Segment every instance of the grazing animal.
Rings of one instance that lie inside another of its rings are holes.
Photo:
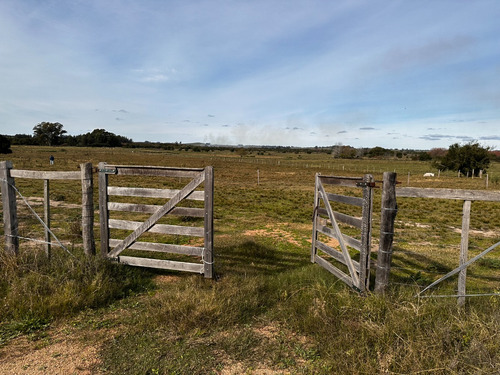
[[[429,173],[426,173],[422,176],[427,177],[434,177],[434,173],[427,172]]]

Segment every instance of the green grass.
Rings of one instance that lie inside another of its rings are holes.
[[[420,177],[431,168],[428,163],[397,160],[333,160],[326,155],[304,154],[237,155],[229,152],[167,152],[144,150],[15,147],[9,157],[18,169],[49,169],[48,156],[54,152],[57,170],[74,170],[79,163],[90,161],[96,166],[99,161],[122,164],[198,167],[213,165],[215,170],[215,266],[217,281],[206,280],[198,275],[140,269],[109,263],[98,258],[85,259],[80,248],[81,238],[78,228],[79,210],[60,206],[53,209],[53,226],[74,257],[54,246],[52,260],[45,259],[43,248],[22,240],[20,256],[15,260],[0,252],[0,346],[7,347],[20,335],[34,341],[50,335],[54,326],[62,326],[87,345],[99,346],[99,362],[92,371],[105,374],[201,374],[234,373],[325,374],[428,373],[437,374],[488,374],[500,372],[500,297],[470,298],[464,308],[458,308],[454,298],[417,299],[418,285],[426,285],[457,266],[462,211],[461,202],[438,200],[400,199],[396,226],[395,251],[393,262],[392,286],[384,296],[370,294],[360,296],[323,269],[310,263],[311,223],[315,173],[357,176],[369,171],[380,181],[382,171],[397,171],[402,186],[406,186],[409,171],[411,186],[475,189],[485,189],[485,180],[460,178],[449,172],[431,180]],[[471,257],[498,241],[500,204],[474,202],[472,207]],[[468,291],[500,292],[499,250],[470,268]],[[66,204],[79,204],[81,191],[76,183],[51,184],[53,195]],[[20,208],[22,232],[43,239],[43,231],[25,208]],[[42,196],[41,184],[19,179],[15,183],[26,197]],[[165,187],[164,180],[137,178],[124,181],[131,186]],[[375,192],[374,243],[378,238],[377,224],[380,219],[380,189]],[[431,291],[436,294],[455,293],[456,277]],[[500,175],[500,166],[494,163],[490,170],[491,176]],[[358,195],[354,189],[338,191]],[[257,186],[257,168],[261,182]]]

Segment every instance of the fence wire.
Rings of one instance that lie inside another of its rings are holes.
[[[35,210],[28,200],[20,191],[15,185],[10,183],[4,179],[0,179],[0,181],[7,182],[8,185],[14,189],[19,197],[24,203],[25,206],[32,214],[31,218],[34,217],[38,223],[42,225],[43,229],[49,233],[56,243],[37,239],[32,237],[31,233],[26,236],[20,235],[22,228],[19,224],[20,223],[30,219],[30,216],[26,215],[19,215],[20,209],[19,205],[17,208],[18,214],[17,222],[18,226],[15,230],[18,234],[16,238],[33,242],[44,244],[56,245],[60,247],[66,251],[69,255],[74,256],[68,249],[59,239]],[[6,237],[15,237],[4,233],[3,235]]]
[[[462,201],[413,198],[398,198],[399,209],[395,224],[394,248],[391,269],[391,284],[400,286],[417,287],[424,291],[438,279],[456,269],[459,263],[462,223]],[[500,295],[500,252],[498,248],[467,267],[467,293],[463,295],[457,293],[457,279],[456,272],[433,289],[430,295],[419,295],[420,298],[428,298],[496,296]],[[500,239],[500,204],[493,202],[473,202],[469,235],[469,259],[473,258]],[[374,237],[379,234],[374,232]],[[373,228],[377,228],[376,222]]]

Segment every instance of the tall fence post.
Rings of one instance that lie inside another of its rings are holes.
[[[14,188],[15,184],[14,179],[10,176],[10,171],[13,167],[12,161],[0,161],[0,183],[2,195],[3,213],[5,244],[5,250],[8,254],[15,255],[18,253],[19,246],[17,213],[16,202],[16,192]]]
[[[471,200],[465,200],[463,206],[462,230],[459,263],[460,266],[467,262],[468,258],[468,252],[469,230],[470,224]],[[460,272],[458,278],[458,295],[466,295],[466,278],[467,268],[462,269]],[[458,305],[462,307],[465,303],[465,297],[458,297]]]
[[[44,218],[45,226],[44,230],[45,234],[45,249],[47,258],[51,258],[51,245],[50,222],[50,179],[44,179]]]
[[[204,264],[204,278],[214,278],[213,265],[213,206],[214,184],[213,167],[211,166],[205,168],[205,179],[204,183],[205,205],[204,211],[205,211],[204,227],[205,231],[204,238],[203,260]]]
[[[83,247],[85,255],[89,256],[91,255],[95,255],[94,222],[93,186],[92,163],[84,163],[80,165],[81,173],[82,197],[82,231]]]
[[[361,237],[361,246],[359,264],[359,289],[363,292],[369,288],[370,256],[371,248],[372,226],[371,222],[373,205],[373,192],[374,178],[370,173],[363,176],[363,195],[362,214]]]
[[[396,180],[397,174],[393,172],[384,172],[383,177],[383,187],[381,207],[380,243],[377,258],[375,286],[374,291],[380,293],[384,293],[389,283],[390,270],[393,250],[394,228],[394,223],[397,212],[396,187]]]
[[[109,220],[108,201],[108,195],[107,191],[108,185],[108,176],[105,172],[106,164],[107,163],[101,162],[98,165],[99,202],[100,220],[100,241],[101,255],[106,257],[109,252],[109,229],[108,224]]]

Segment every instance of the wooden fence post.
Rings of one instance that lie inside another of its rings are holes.
[[[86,256],[95,255],[94,222],[93,188],[92,163],[84,163],[80,165],[81,173],[82,195],[82,230],[83,248]]]
[[[316,173],[315,178],[314,202],[314,207],[312,220],[313,220],[312,242],[311,255],[311,263],[315,263],[316,256],[317,252],[316,243],[318,237],[317,232],[317,211],[319,207],[320,203],[318,191],[319,179],[319,173]]]
[[[384,172],[383,177],[383,186],[381,208],[380,242],[377,258],[375,286],[375,292],[384,293],[389,283],[390,270],[393,250],[394,228],[394,223],[397,212],[396,187],[396,180],[397,174],[393,172]]]
[[[463,210],[462,227],[461,242],[459,264],[461,266],[468,261],[468,251],[469,229],[470,224],[471,200],[464,200]],[[467,268],[461,270],[458,277],[458,295],[466,295],[466,278]],[[465,297],[458,297],[458,305],[462,307],[465,303]]]
[[[205,194],[204,201],[205,208],[204,225],[205,234],[204,235],[204,248],[203,252],[204,272],[204,278],[214,278],[213,265],[213,205],[214,185],[213,166],[205,167],[205,173],[204,190]]]
[[[45,226],[44,230],[45,234],[45,247],[46,255],[49,259],[51,256],[51,245],[50,222],[50,179],[44,179],[44,218]]]
[[[109,219],[108,202],[108,195],[107,191],[108,183],[108,176],[105,172],[106,164],[107,163],[101,162],[98,164],[98,168],[99,200],[100,222],[100,239],[101,255],[106,257],[109,252],[109,230],[108,223]]]
[[[370,174],[363,175],[363,182],[366,184],[363,188],[362,220],[361,229],[361,246],[359,264],[359,289],[363,292],[369,288],[370,260],[372,229],[371,217],[372,219],[373,201],[373,189],[371,185],[374,184],[374,177]]]
[[[14,188],[15,184],[14,178],[11,178],[10,171],[13,167],[12,161],[0,161],[0,183],[2,195],[3,213],[5,244],[5,250],[8,254],[17,255],[19,249],[18,228],[16,200],[16,192]]]

